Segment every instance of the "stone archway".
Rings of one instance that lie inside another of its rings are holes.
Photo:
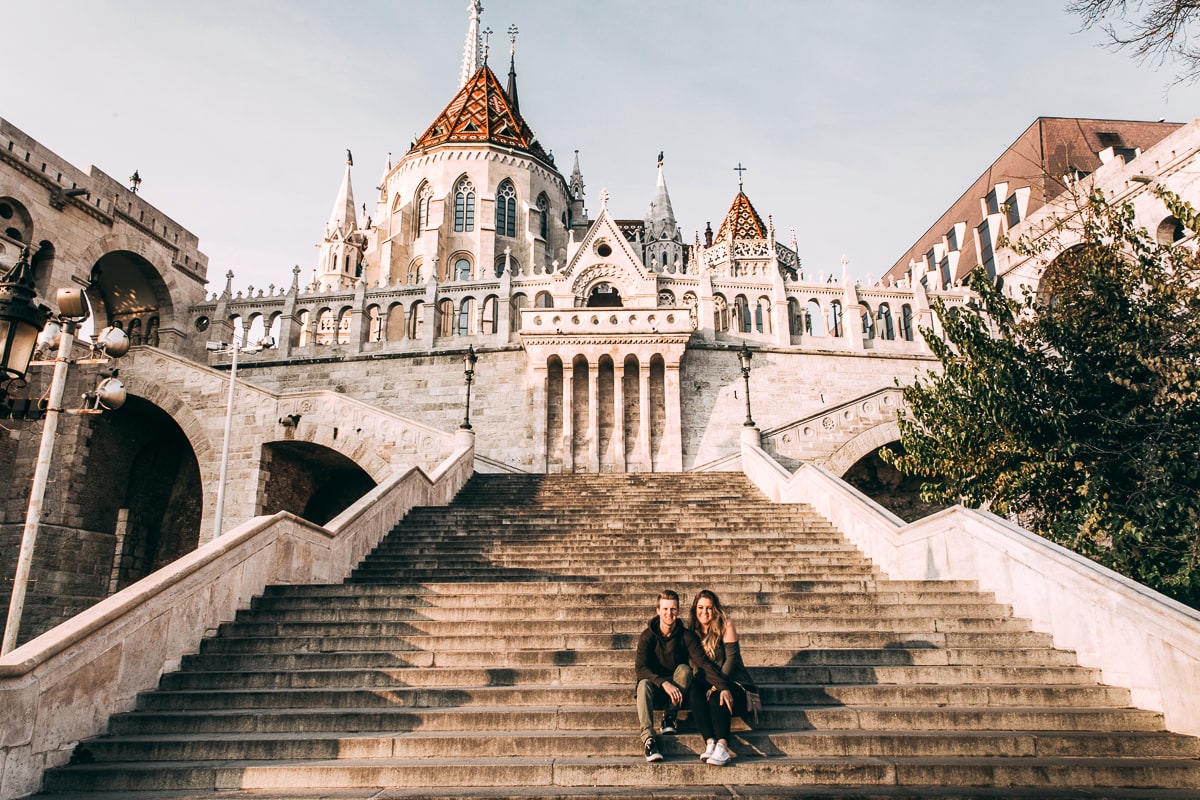
[[[883,460],[879,454],[881,447],[877,447],[865,454],[847,469],[841,478],[887,509],[907,522],[915,521],[943,509],[944,505],[928,503],[920,498],[922,478],[904,475]],[[884,445],[902,453],[903,449],[898,440]]]
[[[623,303],[621,295],[617,287],[607,282],[601,282],[592,287],[589,291],[586,306],[590,308],[603,308],[622,307]]]
[[[292,440],[263,443],[261,472],[268,477],[263,485],[258,513],[265,514],[287,511],[322,526],[377,485],[368,473],[345,455],[327,447],[309,442]]]
[[[90,275],[89,295],[95,307],[98,328],[105,324],[120,327],[130,335],[132,343],[158,346],[157,334],[164,317],[170,316],[171,302],[167,287],[153,265],[141,255],[130,251],[120,250],[106,253],[94,263]],[[147,331],[152,331],[153,341],[146,340]]]

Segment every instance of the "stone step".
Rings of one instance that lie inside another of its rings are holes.
[[[205,689],[384,687],[398,684],[411,687],[466,686],[628,684],[632,682],[632,670],[628,664],[554,667],[483,668],[401,667],[366,669],[353,667],[320,669],[254,670],[248,665],[235,671],[219,671],[220,661],[212,661],[212,668],[202,671],[181,671],[164,675],[159,687],[166,690]],[[851,666],[812,667],[755,667],[754,679],[763,686],[774,684],[816,685],[871,684],[894,685],[931,684],[1090,685],[1099,683],[1100,671],[1078,667],[948,666],[863,667]]]
[[[392,584],[375,588],[348,584],[335,585],[277,586],[267,587],[266,595],[287,594],[299,597],[316,596],[387,594],[410,594],[415,597],[467,594],[487,595],[493,598],[506,595],[554,595],[621,598],[625,603],[636,597],[654,597],[662,587],[662,582],[628,581],[615,575],[603,580],[598,578],[587,581],[560,581],[556,584],[536,581],[483,582],[433,581]],[[807,595],[821,593],[833,596],[840,594],[883,596],[902,593],[906,602],[942,602],[953,604],[969,598],[981,598],[994,602],[994,596],[979,592],[974,581],[900,581],[881,578],[863,581],[777,581],[743,580],[731,577],[721,580],[720,595],[757,594],[769,593],[773,596]],[[708,587],[709,583],[691,583],[672,579],[667,583],[682,595]],[[653,615],[653,602],[647,602],[649,615]]]
[[[387,621],[365,621],[346,619],[313,621],[286,615],[275,621],[247,619],[222,627],[219,636],[257,637],[274,636],[286,637],[319,636],[335,637],[356,636],[400,637],[419,636],[450,637],[495,636],[497,622],[505,621],[504,637],[509,640],[524,636],[566,635],[570,636],[607,634],[637,636],[647,621],[600,619],[575,620],[509,619],[490,618],[481,616],[474,619],[454,620],[411,619]],[[914,635],[928,633],[1010,633],[1028,636],[1028,621],[1011,618],[964,618],[947,620],[934,617],[890,617],[882,615],[871,618],[834,618],[774,615],[766,618],[747,618],[738,630],[746,637],[790,637],[792,630],[819,631],[823,634],[881,632],[904,634],[910,638]]]
[[[629,684],[414,687],[398,684],[365,688],[304,688],[205,690],[160,690],[139,696],[137,710],[147,711],[335,708],[339,709],[380,708],[435,709],[477,707],[576,706],[605,705],[618,706],[630,700],[632,680]],[[1009,686],[987,685],[917,686],[884,685],[783,685],[760,685],[764,705],[776,706],[939,706],[1072,708],[1077,707],[1128,706],[1130,699],[1129,690],[1106,686]]]
[[[508,733],[428,732],[370,735],[359,732],[339,731],[316,734],[286,734],[115,736],[88,742],[84,757],[102,761],[176,761],[358,758],[390,758],[615,757],[637,755],[637,741],[626,732],[578,731],[524,731]],[[815,758],[850,757],[1061,757],[1083,752],[1093,757],[1200,759],[1196,737],[1152,732],[1022,732],[1000,731],[955,732],[933,731],[799,731],[751,730],[738,732],[729,747],[743,756],[785,756]],[[696,733],[659,738],[660,749],[667,758],[696,757],[705,745]]]
[[[1006,787],[1035,784],[1072,788],[1095,787],[1146,787],[1189,788],[1200,784],[1200,762],[1170,759],[1041,758],[897,758],[893,759],[815,758],[741,758],[725,770],[735,774],[714,776],[715,768],[690,757],[648,766],[638,758],[547,758],[513,757],[504,760],[502,776],[497,775],[495,759],[335,759],[294,762],[250,762],[233,770],[205,762],[154,763],[150,769],[136,769],[140,764],[94,764],[55,771],[47,780],[49,790],[137,791],[158,786],[164,781],[191,789],[217,789],[237,787],[241,789],[334,788],[396,786],[433,787],[494,786],[500,776],[506,784],[518,786],[703,786],[712,781],[794,786],[843,784],[892,786],[957,785]]]
[[[536,605],[495,607],[483,606],[465,607],[426,606],[412,608],[410,603],[399,602],[387,604],[304,603],[271,604],[257,603],[251,609],[238,612],[235,624],[266,623],[284,621],[295,623],[356,623],[417,621],[422,622],[467,622],[484,619],[490,622],[523,623],[533,620],[572,625],[597,622],[595,607],[581,605],[540,610]],[[843,626],[854,621],[861,623],[866,612],[876,619],[890,620],[928,620],[945,626],[957,624],[962,620],[945,620],[926,607],[906,605],[848,606],[829,604],[823,607],[802,606],[736,607],[725,604],[736,615],[739,631],[760,630],[774,622],[809,630],[825,625]],[[640,628],[646,624],[648,617],[643,603],[638,606],[605,606],[605,617],[614,628]],[[1028,622],[1010,617],[1005,606],[986,604],[958,605],[964,619],[1015,622],[1028,628]],[[684,616],[690,619],[690,614],[685,609]]]
[[[183,665],[190,670],[211,664],[218,669],[293,669],[438,667],[503,669],[528,666],[619,665],[631,670],[632,651],[607,648],[588,650],[566,649],[521,650],[506,652],[493,649],[434,652],[422,650],[322,650],[269,652],[250,649],[245,652],[227,652],[214,640],[205,640],[199,654],[184,656]],[[1019,666],[1043,668],[1077,666],[1074,654],[1069,651],[1047,648],[993,649],[989,648],[915,649],[814,648],[801,651],[757,646],[745,650],[745,657],[758,668],[792,666],[852,666],[864,668],[919,666],[961,666],[972,667]]]
[[[637,725],[632,699],[618,707],[529,706],[515,707],[473,706],[466,716],[459,708],[406,708],[395,706],[358,709],[326,708],[262,708],[249,715],[245,709],[206,709],[194,711],[140,711],[116,715],[109,721],[111,734],[264,733],[295,731],[459,731],[468,723],[467,729],[477,731],[560,730],[625,732],[631,736]],[[809,706],[765,706],[755,727],[789,730],[890,730],[1135,731],[1164,731],[1161,714],[1137,709],[1080,707],[1068,709],[1035,707],[912,706],[908,707],[813,705]]]

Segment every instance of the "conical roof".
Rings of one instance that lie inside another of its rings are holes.
[[[414,145],[410,152],[424,150],[442,144],[475,144],[490,143],[523,151],[551,166],[550,159],[528,125],[510,102],[505,90],[486,63],[472,76]]]
[[[767,239],[767,230],[761,218],[743,191],[739,191],[717,233],[716,240],[719,241],[727,237],[732,230],[732,239]]]
[[[357,215],[351,183],[350,171],[353,164],[348,155],[344,176],[326,228],[326,234],[330,235],[339,230],[348,233],[358,228]]]

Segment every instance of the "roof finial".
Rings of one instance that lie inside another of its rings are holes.
[[[510,59],[515,58],[515,43],[519,30],[515,24],[511,24],[507,31],[510,42]]]
[[[507,94],[510,103],[519,114],[519,104],[517,94],[517,90],[515,66],[515,43],[518,32],[518,28],[515,24],[511,24],[507,31],[510,42],[510,68],[508,76]]]
[[[734,169],[739,175],[739,191],[741,191],[743,187],[743,173],[748,169],[741,165],[740,160],[739,163]]]
[[[349,166],[353,166],[353,160],[351,150],[347,147],[346,154],[346,164]]]
[[[472,75],[478,70],[481,59],[481,41],[479,31],[479,21],[483,8],[481,0],[468,0],[469,23],[464,50],[463,62],[460,77],[460,88],[465,85]]]
[[[657,158],[657,165],[660,169],[663,165],[664,161],[664,151],[660,151]]]
[[[486,65],[488,57],[490,45],[490,36],[495,32],[489,27],[482,32],[483,42],[482,59],[483,65]]]

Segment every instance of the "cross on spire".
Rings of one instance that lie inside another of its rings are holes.
[[[510,57],[515,56],[515,42],[519,32],[518,27],[514,24],[511,23],[507,31],[510,42]]]
[[[739,163],[734,169],[739,175],[739,190],[741,190],[743,186],[743,173],[749,169],[741,165],[740,160]]]
[[[489,26],[482,31],[481,35],[484,39],[483,52],[483,61],[486,65],[488,57],[490,45],[490,37],[494,32]]]

